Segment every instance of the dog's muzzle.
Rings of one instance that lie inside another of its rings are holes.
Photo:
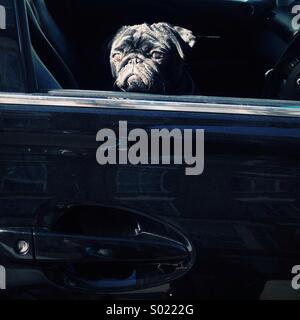
[[[164,85],[159,73],[155,68],[151,66],[141,59],[137,57],[129,59],[125,65],[119,70],[118,77],[115,83],[116,86],[123,91],[130,92],[163,93]]]

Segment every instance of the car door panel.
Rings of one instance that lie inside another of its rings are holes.
[[[261,115],[262,109],[253,107],[244,112],[205,112],[196,104],[184,111],[176,111],[184,103],[171,103],[162,109],[163,102],[144,102],[151,105],[152,111],[143,109],[136,100],[96,99],[67,99],[62,97],[30,96],[18,102],[10,100],[8,104],[2,99],[0,111],[1,126],[0,143],[1,152],[0,199],[0,214],[1,228],[41,228],[50,232],[57,232],[56,224],[67,208],[73,205],[85,206],[94,205],[98,207],[92,220],[87,213],[83,220],[90,230],[92,223],[101,225],[101,218],[108,220],[110,231],[115,237],[121,225],[127,226],[127,220],[110,221],[110,210],[117,209],[125,213],[134,212],[154,218],[179,230],[192,244],[194,257],[192,268],[178,278],[156,285],[157,293],[154,297],[160,297],[163,291],[165,298],[172,291],[172,297],[213,298],[258,298],[266,282],[273,279],[290,279],[291,268],[299,262],[299,230],[300,220],[299,201],[300,119],[296,108],[270,109],[268,117]],[[96,133],[103,128],[118,130],[119,121],[128,121],[128,129],[141,128],[149,132],[154,128],[205,129],[205,169],[203,174],[198,176],[185,176],[185,166],[173,165],[99,165],[96,160],[96,152],[100,142],[96,142]],[[34,260],[25,265],[6,254],[2,243],[2,255],[6,256],[10,275],[19,268],[39,272],[39,277],[32,282],[28,280],[27,284],[31,288],[46,281],[48,288],[63,288],[72,294],[79,293],[85,296],[104,293],[96,288],[85,291],[59,282],[56,278],[62,278],[65,273],[52,267],[46,262],[42,267]],[[120,297],[126,293],[108,287],[105,293]],[[107,278],[128,279],[128,272],[123,276],[108,272]],[[74,217],[69,214],[66,232],[72,223]],[[150,286],[145,283],[137,288],[142,291]],[[7,285],[16,288],[20,283],[13,281]],[[132,290],[128,295],[132,296],[138,291]],[[80,237],[80,229],[75,235]]]

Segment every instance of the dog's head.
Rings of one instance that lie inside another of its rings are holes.
[[[123,91],[132,92],[167,93],[170,83],[175,83],[179,80],[182,73],[184,57],[186,53],[195,43],[196,38],[191,31],[183,28],[171,25],[167,23],[156,23],[151,25],[147,24],[128,26],[121,28],[114,38],[111,44],[110,55],[110,60],[112,73],[116,86]]]

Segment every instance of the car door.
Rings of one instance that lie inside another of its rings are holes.
[[[196,97],[179,97],[99,92],[57,90],[45,93],[0,93],[0,224],[0,263],[6,273],[6,291],[2,294],[10,298],[82,298],[177,299],[255,299],[298,294],[292,272],[300,262],[299,204],[300,116],[300,103],[274,101]],[[103,142],[98,135],[101,129],[115,134],[116,140],[106,140],[106,151],[126,151],[130,148],[129,133],[141,128],[147,137],[151,137],[152,130],[188,130],[193,133],[191,143],[193,153],[197,144],[196,130],[204,130],[204,170],[197,175],[186,175],[187,163],[178,164],[170,142],[170,164],[165,164],[164,152],[158,153],[158,164],[126,164],[119,160],[114,163],[100,164],[97,154]],[[25,66],[30,69],[29,55],[24,57]],[[127,127],[127,132],[118,132],[125,122]],[[282,282],[287,284],[288,292],[282,291]]]

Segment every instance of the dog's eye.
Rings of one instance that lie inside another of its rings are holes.
[[[115,53],[112,55],[112,59],[116,62],[120,62],[122,59],[122,54],[120,53]]]
[[[159,60],[163,58],[164,56],[161,52],[155,51],[151,53],[151,55],[153,59]]]

